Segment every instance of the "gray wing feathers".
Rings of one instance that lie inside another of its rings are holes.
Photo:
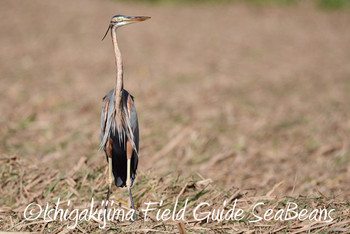
[[[115,121],[111,121],[114,120],[114,115],[115,111],[113,98],[114,96],[114,89],[108,93],[105,98],[104,104],[102,108],[101,125],[101,143],[99,149],[99,150],[103,149],[103,148],[105,145],[110,136],[110,131],[111,129],[115,129]],[[107,100],[109,100],[109,104],[107,109],[107,113],[104,112],[104,107]],[[107,115],[107,121],[105,121],[104,116]]]
[[[125,118],[123,118],[122,122],[123,126],[120,129],[123,131],[118,132],[119,138],[119,144],[123,143],[125,148],[125,136],[129,139],[136,154],[138,155],[138,130],[139,132],[138,126],[138,122],[136,110],[134,104],[133,98],[127,91],[123,90],[122,105],[123,110],[125,114]],[[103,149],[110,137],[111,130],[115,131],[118,127],[114,117],[116,112],[114,102],[115,90],[113,89],[105,96],[102,108],[101,121],[101,142],[99,150]],[[130,115],[127,106],[127,102],[130,97],[132,105]],[[105,106],[107,101],[109,101],[107,112],[107,114],[105,110]]]
[[[136,146],[136,141],[134,133],[135,133],[136,128],[138,128],[138,123],[137,116],[134,104],[133,99],[130,94],[127,93],[126,97],[125,99],[123,94],[123,107],[124,111],[126,114],[125,123],[124,130],[136,154],[138,155],[138,146]],[[132,102],[130,113],[127,107],[127,103],[130,98],[131,104]]]

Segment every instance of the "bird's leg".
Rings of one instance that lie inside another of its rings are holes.
[[[107,143],[106,150],[108,158],[108,190],[106,200],[105,207],[106,213],[108,208],[109,198],[113,181],[112,172],[112,151],[113,141],[110,139]]]
[[[131,189],[131,177],[130,173],[131,169],[131,160],[133,149],[131,144],[129,140],[127,140],[127,177],[126,184],[129,194],[129,207],[131,206],[133,210],[134,214],[134,220],[136,220],[137,219],[136,212],[134,205]]]

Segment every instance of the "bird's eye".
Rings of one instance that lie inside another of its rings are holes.
[[[121,17],[115,17],[117,18],[113,18],[113,22],[120,22],[124,19]]]

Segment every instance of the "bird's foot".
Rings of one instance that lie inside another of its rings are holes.
[[[134,205],[132,193],[130,188],[128,188],[129,194],[129,207],[131,207],[133,211],[133,220],[131,221],[136,221],[137,219],[136,210]]]

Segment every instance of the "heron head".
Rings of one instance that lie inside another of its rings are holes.
[[[151,18],[152,17],[140,16],[128,16],[120,15],[117,15],[113,16],[110,22],[110,26],[113,27],[118,27],[129,24],[137,22],[144,21]]]
[[[138,22],[144,21],[149,19],[152,17],[142,16],[130,16],[120,15],[117,15],[113,16],[110,22],[110,24],[105,35],[102,40],[104,39],[110,29],[112,29],[114,30],[121,26],[122,26],[133,23]]]

